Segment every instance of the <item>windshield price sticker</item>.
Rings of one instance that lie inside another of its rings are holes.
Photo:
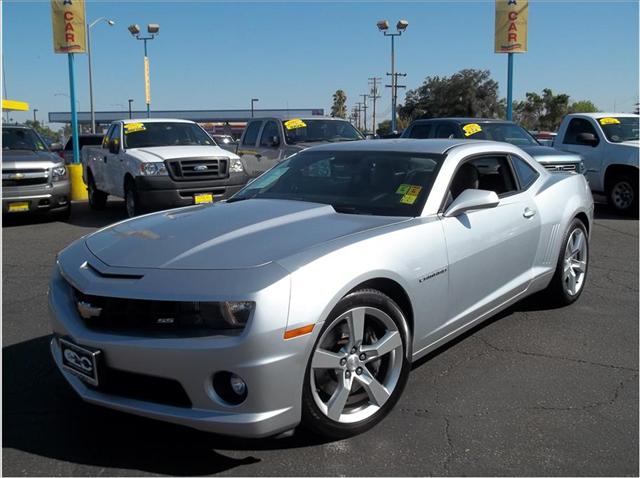
[[[482,131],[482,129],[479,124],[473,123],[472,124],[468,124],[462,127],[465,137],[467,137],[480,132]]]
[[[401,184],[396,191],[396,194],[406,194],[409,189],[412,186],[408,184]]]
[[[298,119],[292,119],[285,122],[284,123],[285,128],[288,130],[296,129],[301,128],[305,128],[307,125],[302,120]]]
[[[616,118],[610,117],[604,117],[606,118],[601,118],[599,121],[601,125],[620,124],[620,120]]]
[[[143,123],[128,123],[124,125],[124,128],[125,134],[133,133],[134,132],[145,131],[146,129]]]
[[[400,199],[400,203],[404,204],[408,204],[410,205],[414,204],[418,197],[422,189],[421,186],[406,185],[402,184],[398,189],[399,190],[404,186],[408,186],[408,189],[404,193],[403,197]]]

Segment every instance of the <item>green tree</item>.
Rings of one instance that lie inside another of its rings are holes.
[[[463,69],[449,77],[427,77],[421,86],[414,90],[409,90],[406,95],[404,104],[399,106],[399,117],[409,120],[421,118],[454,116],[485,117],[493,118],[503,116],[505,109],[505,101],[498,98],[498,83],[490,77],[490,70]]]
[[[347,114],[346,106],[347,98],[346,94],[343,90],[339,89],[333,95],[333,104],[331,108],[331,117],[346,118]]]
[[[60,141],[60,136],[59,132],[54,131],[50,128],[42,124],[38,121],[27,120],[24,124],[30,127],[37,131],[41,136],[51,142],[55,142]]]
[[[536,130],[538,127],[539,121],[544,112],[544,102],[542,97],[536,93],[532,92],[526,92],[526,100],[522,101],[514,101],[513,110],[514,120],[528,130]]]
[[[543,130],[553,131],[557,130],[563,117],[569,112],[569,95],[565,94],[560,94],[554,95],[551,89],[545,88],[542,95],[545,113],[540,117],[539,124],[539,128]]]
[[[592,102],[588,100],[581,100],[571,103],[569,110],[570,113],[583,113],[598,112],[599,110],[596,105]]]

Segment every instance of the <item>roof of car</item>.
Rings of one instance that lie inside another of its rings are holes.
[[[190,120],[171,118],[133,118],[131,119],[124,119],[120,120],[125,124],[134,123],[149,123],[164,122],[187,123],[195,123]]]
[[[480,143],[490,144],[494,144],[499,147],[503,147],[504,143],[483,140],[459,139],[410,139],[398,138],[396,139],[368,140],[350,141],[335,143],[330,143],[312,147],[311,150],[352,151],[373,151],[384,152],[384,151],[416,153],[444,154],[453,147],[464,145],[472,145],[476,146]]]
[[[489,118],[481,118],[459,117],[445,117],[443,118],[426,118],[415,120],[414,123],[422,122],[435,121],[450,121],[458,123],[512,123],[512,121],[505,120],[501,119]]]
[[[591,113],[575,113],[568,116],[581,116],[593,118],[612,117],[625,117],[640,118],[640,115],[629,113],[602,112],[595,112]]]
[[[259,117],[250,119],[249,121],[267,120],[286,121],[294,119],[298,119],[303,121],[320,120],[343,121],[348,121],[343,118],[330,117],[324,116],[297,116],[295,117]]]

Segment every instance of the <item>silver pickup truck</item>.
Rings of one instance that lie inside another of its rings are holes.
[[[71,210],[70,191],[70,183],[63,159],[48,148],[42,138],[32,129],[26,126],[10,125],[4,125],[2,129],[2,197],[3,213],[14,214],[43,211],[55,213],[62,218],[68,218]],[[61,145],[53,143],[54,149],[61,149]]]

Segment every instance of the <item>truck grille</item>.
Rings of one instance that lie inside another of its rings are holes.
[[[227,178],[228,174],[228,158],[187,158],[189,159],[172,160],[168,160],[169,170],[174,179],[179,180],[201,180]]]
[[[573,172],[577,171],[577,165],[574,163],[567,163],[563,164],[548,164],[544,165],[545,168],[550,171],[555,172]]]
[[[8,170],[4,169],[2,172],[2,183],[3,187],[28,186],[32,185],[47,184],[49,181],[49,169],[35,169],[13,170]]]

